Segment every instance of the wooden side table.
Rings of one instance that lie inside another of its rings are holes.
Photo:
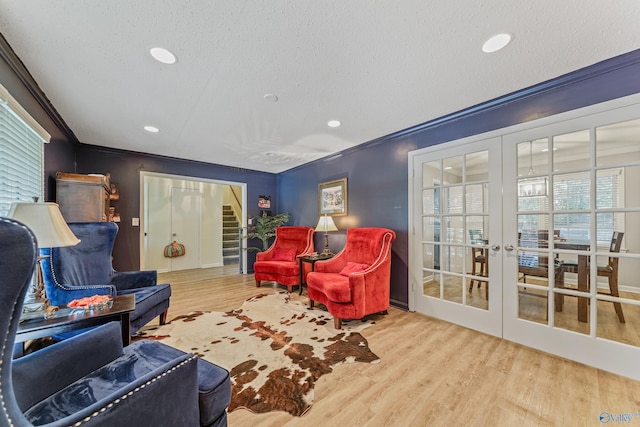
[[[313,272],[316,261],[326,260],[334,257],[336,254],[324,254],[320,253],[322,254],[318,254],[312,255],[313,254],[301,255],[298,256],[300,267],[300,278],[299,295],[302,295],[303,285],[305,285],[303,263],[311,263],[311,272]]]

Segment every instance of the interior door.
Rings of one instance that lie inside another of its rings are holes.
[[[501,152],[500,139],[490,139],[446,148],[435,148],[413,158],[411,221],[413,225],[414,243],[411,273],[416,275],[411,278],[413,305],[417,311],[497,336],[502,335],[502,292],[501,285],[502,263],[500,250],[501,234]]]
[[[171,231],[172,235],[171,239],[185,245],[186,253],[183,257],[170,258],[170,270],[173,271],[200,268],[200,226],[202,194],[199,190],[171,187]]]
[[[413,228],[410,249],[410,308],[438,318],[503,337],[512,341],[635,379],[640,379],[640,226],[640,97],[636,95],[450,143],[410,153],[410,223]],[[476,257],[484,253],[488,259],[488,271],[480,268]],[[486,303],[482,299],[485,284],[489,291]],[[479,157],[488,168],[484,170],[475,162]]]
[[[624,111],[614,110],[582,117],[507,135],[503,139],[504,177],[504,338],[594,366],[639,379],[640,341],[637,332],[640,311],[637,285],[640,272],[638,237],[640,233],[640,197],[637,190],[640,172],[640,108],[636,107]],[[614,237],[622,237],[617,246],[611,244]]]

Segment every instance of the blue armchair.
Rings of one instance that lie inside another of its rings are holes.
[[[115,321],[15,360],[11,353],[22,309],[22,303],[34,269],[36,256],[36,239],[28,228],[15,220],[0,218],[0,297],[0,425],[23,427],[36,425],[59,426],[128,426],[141,425],[174,426],[227,426],[226,408],[230,402],[231,386],[228,371],[213,364],[156,341],[141,340],[123,349],[119,325]]]
[[[95,223],[69,223],[69,227],[81,241],[78,245],[71,247],[41,248],[43,278],[47,295],[52,305],[63,305],[75,299],[95,295],[111,295],[135,294],[136,309],[130,314],[130,330],[132,334],[156,317],[160,315],[160,325],[165,323],[171,295],[170,284],[156,284],[157,276],[156,271],[116,272],[112,266],[112,250],[118,230],[117,224],[110,222],[97,222]]]

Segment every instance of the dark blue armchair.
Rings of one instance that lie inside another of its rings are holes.
[[[213,364],[156,341],[142,340],[123,348],[119,325],[115,321],[15,360],[10,350],[13,346],[25,295],[34,270],[37,244],[34,236],[26,226],[14,220],[0,218],[0,335],[0,426],[24,427],[36,425],[56,426],[227,426],[226,408],[230,401],[231,388],[228,371]]]
[[[171,295],[170,284],[156,284],[157,276],[156,271],[116,272],[112,266],[112,250],[118,230],[117,224],[110,222],[97,222],[93,223],[69,223],[69,227],[81,241],[78,245],[70,247],[54,248],[41,248],[41,255],[45,257],[42,261],[43,278],[47,295],[52,305],[63,305],[75,299],[95,295],[111,295],[135,294],[136,309],[130,315],[130,330],[132,334],[156,317],[160,315],[160,325],[165,323]]]

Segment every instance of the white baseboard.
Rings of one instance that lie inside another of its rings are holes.
[[[221,267],[225,265],[222,263],[211,263],[209,264],[204,264],[200,266],[200,268],[204,268]]]

